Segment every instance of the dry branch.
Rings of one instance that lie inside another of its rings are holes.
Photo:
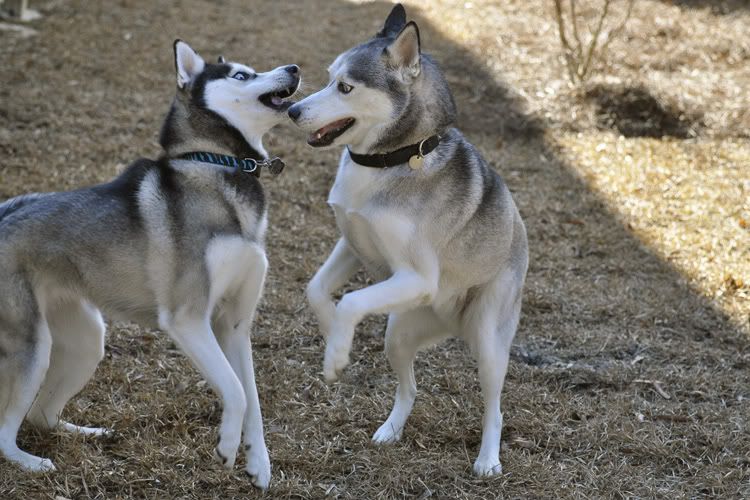
[[[562,0],[554,0],[555,14],[558,27],[559,36],[569,77],[572,83],[576,84],[584,82],[591,74],[594,62],[605,59],[606,50],[611,41],[620,35],[631,15],[635,0],[627,0],[627,10],[622,20],[606,33],[602,33],[606,20],[610,13],[611,0],[604,0],[600,13],[596,21],[596,26],[593,30],[589,29],[590,37],[586,43],[581,37],[578,29],[579,17],[575,0],[569,0],[569,7],[566,14]],[[572,44],[568,36],[566,26],[569,22],[572,33]]]

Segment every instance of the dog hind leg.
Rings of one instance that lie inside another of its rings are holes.
[[[94,306],[83,300],[56,304],[47,311],[48,322],[52,337],[50,365],[38,396],[27,417],[32,424],[40,428],[58,428],[72,432],[97,436],[109,434],[108,429],[78,426],[65,421],[60,418],[63,408],[71,398],[80,392],[93,375],[98,364],[104,356],[104,345],[105,327],[101,314]]]
[[[389,317],[385,338],[385,351],[391,367],[396,373],[398,377],[398,384],[393,408],[388,418],[375,433],[372,439],[376,444],[384,444],[398,441],[401,437],[402,431],[408,417],[412,410],[417,390],[413,368],[413,363],[418,350],[427,344],[436,342],[448,336],[449,331],[431,309],[425,307],[402,313],[393,313]]]
[[[5,351],[0,358],[0,415],[0,453],[26,470],[32,472],[43,472],[56,470],[51,460],[35,456],[21,450],[17,445],[17,434],[23,420],[33,402],[42,383],[49,364],[51,345],[51,335],[46,321],[40,319],[35,332],[36,337],[22,349],[15,352]],[[10,326],[6,322],[3,326],[6,330]],[[8,335],[7,330],[3,334]]]
[[[271,478],[271,465],[264,437],[261,411],[255,378],[250,337],[250,333],[257,305],[262,293],[268,264],[264,251],[259,247],[253,247],[252,253],[247,259],[249,272],[236,296],[229,299],[224,305],[220,316],[215,323],[215,330],[222,349],[235,373],[242,383],[245,392],[247,407],[243,422],[244,444],[246,455],[246,472],[256,487],[267,489]]]
[[[477,298],[470,308],[469,335],[471,346],[478,363],[480,383],[484,401],[483,427],[480,451],[473,467],[474,473],[479,476],[490,476],[503,472],[499,457],[503,419],[500,406],[501,394],[509,361],[511,343],[515,335],[521,313],[521,301],[519,289],[513,282],[507,279],[510,273],[498,278],[494,285],[484,291],[485,296]]]

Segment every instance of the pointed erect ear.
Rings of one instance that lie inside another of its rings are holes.
[[[179,88],[183,88],[199,74],[203,71],[205,64],[204,60],[186,43],[178,39],[174,42],[175,64],[177,75],[177,84]]]
[[[395,39],[385,50],[391,64],[395,67],[402,68],[415,77],[420,73],[420,39],[418,27],[416,23],[411,21],[402,29]]]
[[[376,37],[384,37],[395,36],[402,30],[406,23],[406,13],[404,7],[400,4],[396,4],[393,8],[386,20],[383,28],[376,35]]]
[[[217,60],[218,63],[220,64],[224,64],[226,62],[224,56],[219,56]]]

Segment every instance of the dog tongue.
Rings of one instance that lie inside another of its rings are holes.
[[[349,118],[345,118],[328,124],[314,132],[313,136],[322,136],[334,130],[339,128],[344,125],[345,125]]]
[[[272,96],[271,101],[271,103],[275,106],[279,106],[283,104],[283,99],[277,96]]]

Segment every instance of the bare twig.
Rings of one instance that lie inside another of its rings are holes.
[[[579,35],[578,26],[578,17],[576,11],[576,0],[569,0],[571,21],[574,39],[576,43],[575,52],[575,56],[580,59],[583,49],[583,44]]]
[[[559,36],[566,63],[566,69],[568,70],[570,81],[575,82],[576,80],[573,65],[573,58],[572,49],[567,39],[564,19],[562,9],[561,0],[554,0],[556,20],[557,20]]]
[[[663,388],[660,381],[653,380],[647,379],[635,379],[634,383],[646,384],[651,385],[658,394],[665,399],[669,400],[671,397]]]
[[[605,0],[604,5],[595,30],[592,35],[592,36],[585,59],[582,62],[582,66],[579,70],[579,76],[582,82],[588,74],[588,73],[593,55],[599,40],[599,36],[603,27],[605,18],[607,17],[611,0]]]
[[[611,29],[603,33],[605,22],[610,13],[610,6],[613,0],[603,0],[602,8],[598,16],[593,31],[589,25],[590,37],[586,43],[581,37],[579,30],[579,18],[576,0],[569,0],[567,16],[564,9],[562,0],[554,0],[555,13],[561,45],[569,77],[572,83],[576,84],[585,81],[590,75],[595,61],[603,59],[607,48],[612,40],[620,35],[631,15],[635,0],[627,0],[627,11],[621,22]],[[572,42],[568,35],[566,25],[570,21],[572,36]]]
[[[618,37],[623,30],[628,20],[630,19],[635,0],[628,0],[628,5],[626,13],[621,23],[607,33],[606,37],[600,48],[599,57],[603,58],[605,52],[609,44],[614,38]]]

